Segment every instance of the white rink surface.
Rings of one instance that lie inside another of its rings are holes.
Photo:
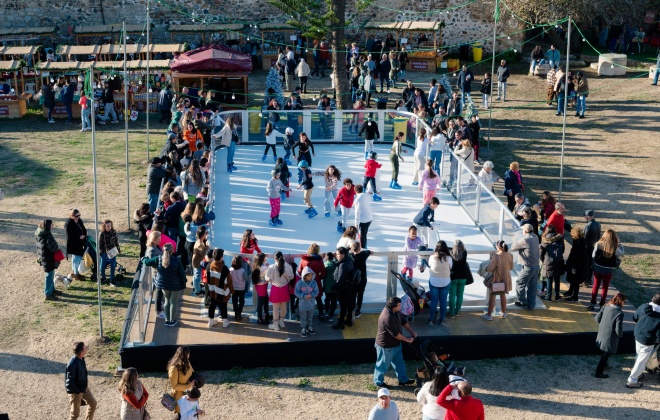
[[[237,253],[244,229],[254,229],[262,252],[273,253],[278,250],[286,254],[304,254],[311,243],[316,242],[323,252],[334,251],[340,236],[336,229],[339,218],[334,211],[329,219],[324,216],[324,177],[315,175],[312,201],[319,214],[312,219],[307,218],[301,190],[297,190],[297,162],[292,160],[291,197],[282,202],[280,217],[284,224],[274,228],[268,225],[270,210],[266,189],[274,165],[272,151],[265,162],[261,161],[264,146],[238,146],[234,161],[238,170],[231,174],[226,171],[226,150],[220,149],[216,155],[213,211],[217,214],[212,229],[211,245]],[[379,162],[384,166],[378,172],[378,185],[383,201],[371,202],[374,219],[368,232],[368,248],[373,251],[403,251],[404,239],[415,215],[422,207],[422,193],[413,184],[413,157],[410,148],[400,164],[399,184],[404,188],[396,191],[388,188],[391,177],[391,165],[389,161],[389,145],[376,146]],[[464,308],[483,307],[486,289],[476,271],[480,262],[488,258],[488,254],[471,254],[470,251],[488,251],[493,249],[489,242],[451,195],[443,187],[439,192],[440,206],[436,211],[439,236],[451,247],[455,239],[462,239],[468,251],[468,258],[475,280],[473,285],[466,287],[464,297]],[[330,145],[315,145],[316,156],[312,158],[313,170],[323,172],[328,165],[333,164],[342,172],[342,180],[348,176],[356,183],[362,183],[364,175],[364,148],[360,145],[334,144]],[[386,256],[372,256],[367,260],[368,280],[364,301],[381,307],[386,298]],[[422,274],[416,269],[413,278],[428,290],[428,270]],[[354,223],[354,213],[350,212],[349,223]],[[399,272],[402,268],[403,257],[399,257]],[[508,295],[510,301],[516,296],[514,292]],[[278,144],[278,153],[283,153],[283,147]],[[399,285],[398,294],[402,293]]]

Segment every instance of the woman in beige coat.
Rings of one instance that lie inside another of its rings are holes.
[[[118,389],[122,397],[120,416],[120,420],[144,420],[146,409],[146,404],[149,397],[149,393],[138,378],[138,374],[136,369],[131,367],[125,370],[119,385]]]
[[[490,264],[486,271],[493,273],[493,284],[498,283],[504,283],[504,291],[496,292],[492,292],[492,287],[488,290],[489,294],[488,305],[488,312],[481,317],[486,320],[492,321],[492,315],[495,305],[496,295],[500,296],[502,314],[502,318],[507,318],[506,305],[506,295],[512,290],[512,282],[510,272],[513,268],[513,256],[508,251],[508,247],[504,241],[498,241],[496,245],[497,251],[491,255]]]

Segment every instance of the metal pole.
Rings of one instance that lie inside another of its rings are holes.
[[[147,81],[146,85],[147,89],[147,98],[146,105],[147,103],[146,118],[146,139],[147,159],[148,162],[149,158],[149,125],[150,103],[150,92],[151,90],[149,81],[150,63],[150,0],[147,0],[147,17],[146,15],[147,37],[146,41],[147,49],[147,54],[146,73]]]
[[[495,72],[496,45],[496,37],[497,19],[495,19],[493,25],[494,25],[493,29],[492,52],[492,57],[491,80],[491,86],[488,103],[489,107],[489,119],[487,139],[487,148],[490,152],[490,138],[492,122],[492,107],[493,87],[494,83],[493,79]],[[499,0],[495,0],[497,1],[495,7],[497,11]]]
[[[91,116],[92,138],[93,177],[94,187],[94,198],[95,220],[95,229],[94,229],[96,240],[99,236],[98,199],[97,169],[96,156],[96,137],[94,111],[94,96],[92,91],[92,109]],[[96,251],[97,290],[98,295],[99,327],[100,337],[104,338],[103,327],[102,309],[101,284],[100,255],[98,243],[97,242]],[[89,77],[93,78],[93,63],[89,71]]]
[[[125,20],[122,25],[123,31],[123,35],[124,63],[123,67],[124,77],[124,98],[125,102],[124,107],[125,135],[126,150],[125,154],[126,166],[126,179],[127,201],[127,222],[128,230],[131,230],[131,223],[130,190],[129,160],[129,142],[128,123],[129,119],[128,98],[128,87],[129,89],[128,81],[127,62],[126,41]]]
[[[563,186],[563,166],[565,145],[566,125],[566,116],[568,96],[568,87],[569,81],[568,76],[569,72],[570,52],[570,42],[571,38],[572,20],[571,16],[569,16],[568,21],[568,33],[566,59],[565,82],[565,93],[563,108],[563,117],[562,140],[561,146],[560,169],[560,177],[558,195],[558,201],[561,201],[561,198]]]

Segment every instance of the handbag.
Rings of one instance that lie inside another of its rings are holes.
[[[470,269],[470,267],[467,261],[465,262],[466,268],[466,285],[470,285],[474,283],[474,280],[473,275]]]
[[[113,247],[113,248],[107,251],[106,254],[108,259],[112,259],[116,257],[119,253],[117,247]]]
[[[492,283],[492,285],[491,289],[493,293],[498,292],[504,292],[505,290],[505,285],[503,282],[500,282],[496,283]]]
[[[65,256],[61,249],[59,249],[54,253],[53,258],[55,262],[58,262],[63,261],[65,258]]]
[[[169,411],[174,411],[176,405],[176,401],[175,400],[169,393],[165,392],[164,392],[161,398],[161,404]]]
[[[146,403],[143,410],[142,419],[143,420],[151,420],[151,417],[146,408]]]

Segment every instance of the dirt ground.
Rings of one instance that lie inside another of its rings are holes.
[[[0,277],[4,281],[0,293],[0,377],[8,394],[0,407],[11,419],[64,418],[68,407],[62,376],[74,340],[92,342],[87,360],[92,390],[99,402],[98,419],[116,418],[119,409],[118,380],[111,375],[120,362],[116,351],[129,290],[127,280],[122,287],[103,289],[104,343],[99,342],[95,283],[74,283],[59,303],[43,303],[43,273],[36,264],[33,234],[40,219],[53,218],[55,239],[63,246],[63,225],[70,208],[78,207],[89,230],[93,229],[94,214],[90,135],[77,132],[76,125],[50,124],[33,115],[18,121],[0,121],[0,172],[6,196],[0,211]],[[660,122],[658,90],[646,77],[599,78],[586,68],[592,92],[588,100],[587,118],[580,120],[569,113],[565,147],[563,195],[569,221],[580,223],[582,211],[592,208],[604,227],[616,230],[626,248],[626,258],[612,281],[636,305],[645,302],[658,287],[660,214],[658,207],[660,173],[657,169]],[[611,360],[610,380],[593,379],[597,356],[541,356],[468,362],[468,378],[472,381],[476,396],[484,401],[488,418],[651,418],[657,410],[658,383],[650,382],[641,390],[628,390],[623,385],[635,358],[621,354]],[[205,372],[207,379],[201,402],[213,418],[270,418],[349,419],[364,418],[377,399],[370,381],[373,365],[341,365],[307,368],[234,370],[227,372]],[[519,161],[532,199],[545,189],[558,193],[562,121],[545,104],[545,81],[523,75],[526,65],[514,66],[506,102],[495,104],[489,152],[482,143],[482,157],[492,159],[501,174],[512,160]],[[119,262],[134,270],[138,248],[134,232],[127,231],[125,140],[122,124],[100,127],[97,139],[100,219],[111,218],[121,232],[122,252]],[[130,210],[144,201],[146,149],[144,119],[130,127]],[[149,407],[154,419],[169,418],[158,402],[164,387],[164,374],[147,374],[144,380],[153,397]],[[420,410],[410,389],[396,389],[392,392],[404,419],[420,418]],[[165,137],[157,131],[165,128],[152,119],[150,141],[151,156],[159,150]],[[310,94],[303,96],[308,107],[321,88],[329,88],[329,79],[310,81]],[[258,72],[250,79],[250,92],[262,92],[265,74]],[[416,84],[426,86],[432,75],[421,73],[409,75]],[[480,109],[485,135],[488,115]],[[408,367],[411,373],[418,363],[410,361]],[[400,96],[398,88],[389,97]],[[70,272],[63,264],[59,272]]]

